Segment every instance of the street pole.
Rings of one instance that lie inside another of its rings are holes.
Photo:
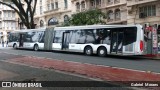
[[[22,28],[23,23],[21,21],[20,23],[20,31]]]
[[[23,25],[22,20],[18,18],[18,24],[20,31],[22,29]]]
[[[152,47],[153,45],[152,49],[153,47],[152,51],[153,49],[153,54],[157,56],[158,52],[158,43],[157,30],[155,27],[153,27],[152,32]]]

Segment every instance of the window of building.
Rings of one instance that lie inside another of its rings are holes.
[[[7,23],[10,25],[8,26],[10,30],[11,26],[11,22]]]
[[[114,2],[115,4],[120,3],[120,0],[115,0]]]
[[[90,1],[91,3],[92,8],[94,5],[95,7],[95,1],[93,0]]]
[[[58,8],[58,2],[59,1],[55,2],[55,6],[57,10]]]
[[[2,22],[0,22],[0,29],[2,26]]]
[[[68,8],[68,2],[69,1],[65,0],[64,1],[65,8]]]
[[[44,25],[44,23],[42,19],[40,22],[40,27],[43,27]]]
[[[144,6],[139,8],[139,18],[143,18],[151,16],[156,16],[156,6],[154,5],[150,5],[148,6]]]
[[[64,16],[64,21],[65,23],[69,21],[69,16],[67,15]]]
[[[11,27],[13,30],[13,22],[11,22]]]
[[[96,5],[101,5],[101,0],[96,0]]]
[[[108,5],[109,4],[113,4],[113,0],[107,0]]]
[[[76,4],[76,11],[80,11],[80,3],[78,1]]]
[[[47,9],[50,10],[50,4],[47,4]]]
[[[116,9],[115,12],[115,19],[120,19],[121,16],[120,9]]]
[[[42,14],[42,6],[40,6],[40,14]]]
[[[58,23],[58,19],[54,17],[52,18],[48,21],[48,26],[53,25],[57,25]]]
[[[2,17],[2,12],[0,10],[0,18],[2,18],[1,15]]]
[[[40,0],[40,4],[42,5],[42,0]]]
[[[82,1],[81,3],[82,7],[82,11],[86,10],[85,9],[85,1]]]
[[[6,22],[6,29],[10,28],[9,27],[9,22]]]
[[[54,8],[54,3],[52,1],[51,5],[52,11]]]
[[[11,17],[11,12],[8,12],[8,17]]]
[[[16,27],[16,23],[14,21],[13,26],[15,30]]]
[[[15,17],[15,12],[12,12],[12,17]]]
[[[8,12],[4,11],[4,16],[2,17],[7,17],[7,13]]]
[[[114,15],[112,10],[109,10],[107,14],[108,18],[108,20],[113,20]]]

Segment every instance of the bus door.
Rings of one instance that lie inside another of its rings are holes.
[[[69,36],[70,34],[68,30],[67,32],[63,32],[63,34],[62,38],[63,36],[62,41],[62,50],[66,50],[69,49]]]
[[[119,30],[115,30],[117,31],[112,31],[111,38],[112,36],[111,41],[111,48],[110,46],[111,50],[110,51],[112,52],[110,53],[117,54],[122,54],[123,46],[124,32]]]
[[[24,34],[22,34],[20,33],[19,43],[19,47],[23,47],[24,43]]]

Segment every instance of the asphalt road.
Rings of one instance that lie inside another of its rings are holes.
[[[87,63],[99,65],[111,66],[115,67],[131,69],[137,70],[148,71],[156,72],[160,73],[160,61],[158,60],[151,60],[139,58],[128,57],[116,56],[99,57],[97,56],[86,56],[82,54],[76,53],[72,53],[64,52],[66,53],[58,52],[50,52],[38,51],[24,50],[5,49],[1,49],[0,52],[4,52],[12,54],[23,55],[33,56],[42,57],[50,58],[59,60],[63,60],[76,62]]]

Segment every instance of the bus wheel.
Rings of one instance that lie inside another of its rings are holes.
[[[88,46],[86,47],[85,47],[84,51],[85,55],[91,56],[93,53],[92,47]]]
[[[13,47],[15,49],[17,49],[17,44],[14,44]]]
[[[97,54],[99,55],[97,56],[105,57],[107,55],[107,51],[105,47],[100,47],[98,50]]]
[[[34,49],[33,47],[34,51],[38,51],[39,49],[38,45],[36,45],[38,44],[34,45]]]

